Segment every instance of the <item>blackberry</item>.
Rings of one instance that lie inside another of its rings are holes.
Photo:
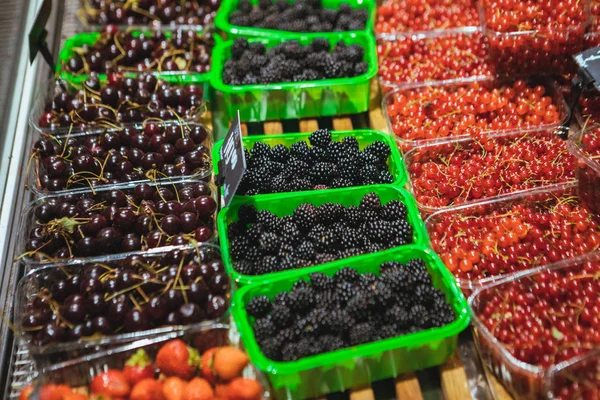
[[[273,300],[273,304],[276,305],[288,305],[289,297],[288,293],[286,292],[281,292],[274,296]]]
[[[322,70],[326,78],[338,78],[342,77],[342,69],[340,63],[334,59],[327,53],[324,58],[324,65]]]
[[[283,343],[281,339],[277,336],[273,337],[270,337],[266,339],[259,343],[259,345],[263,353],[268,359],[277,360],[281,358],[281,348]]]
[[[364,209],[368,209],[373,210],[378,212],[380,210],[381,206],[381,202],[377,194],[373,192],[371,192],[364,195],[360,202],[360,207]]]
[[[375,274],[371,273],[364,273],[360,275],[360,279],[359,280],[361,287],[368,288],[372,288],[377,283],[379,279]]]
[[[266,51],[265,45],[262,43],[259,42],[249,43],[248,50],[257,55],[264,55]]]
[[[408,313],[406,309],[399,305],[396,305],[384,312],[385,318],[389,323],[396,325],[397,329],[402,329],[406,328],[410,325],[411,321],[409,317]]]
[[[239,274],[246,275],[256,275],[257,273],[252,262],[244,260],[240,261],[238,261],[234,263],[234,268]]]
[[[398,220],[402,220],[407,218],[407,210],[406,205],[398,200],[391,200],[383,206],[380,214],[383,219],[390,221]]]
[[[280,236],[283,241],[288,244],[294,245],[298,243],[301,239],[302,235],[300,231],[297,226],[293,223],[287,222],[281,227],[281,231]]]
[[[358,62],[360,63],[355,64],[354,69],[354,75],[357,76],[362,75],[367,73],[369,68],[367,63],[363,62]]]
[[[386,245],[391,242],[392,239],[389,234],[390,228],[390,224],[386,221],[377,220],[375,221],[370,221],[365,223],[364,228],[366,234],[372,242],[380,243],[378,244]]]
[[[434,301],[434,297],[433,293],[437,290],[431,284],[420,284],[415,287],[414,291],[414,295],[418,300],[420,304],[428,306],[432,305]]]
[[[231,245],[230,254],[233,260],[236,261],[243,260],[246,256],[250,248],[249,241],[245,236],[240,236],[232,238]]]
[[[318,162],[326,162],[326,151],[324,148],[318,147],[314,147],[311,149],[313,158],[315,163]]]
[[[358,157],[359,161],[362,166],[374,166],[377,168],[387,168],[386,164],[381,162],[374,154],[365,152],[361,152]]]
[[[344,340],[340,336],[330,335],[323,335],[318,339],[319,344],[322,349],[322,352],[329,352],[341,349],[346,347]]]
[[[407,290],[410,285],[410,275],[408,271],[404,269],[402,269],[392,272],[386,272],[382,274],[382,281],[390,287],[393,292],[398,293]]]
[[[353,63],[362,62],[364,55],[364,48],[359,45],[355,44],[351,44],[341,53],[340,57],[345,60]]]
[[[358,153],[359,149],[359,145],[358,141],[355,136],[347,136],[342,139],[342,143],[346,148],[348,152],[352,154],[357,153]]]
[[[268,316],[256,320],[253,326],[253,331],[254,329],[255,336],[259,342],[271,337],[275,335],[276,331],[275,325],[273,323],[270,316]]]
[[[345,306],[348,301],[354,296],[356,288],[352,283],[345,281],[340,282],[336,282],[336,296],[338,301],[340,305]]]
[[[261,318],[267,315],[271,310],[271,302],[269,298],[265,296],[256,296],[249,301],[246,307],[247,313],[251,316],[257,318]]]
[[[334,274],[334,279],[337,284],[344,282],[356,283],[360,280],[360,276],[358,272],[354,269],[349,267],[343,267]]]
[[[256,270],[257,274],[268,274],[278,272],[282,270],[280,261],[278,257],[274,256],[265,256],[261,261],[257,263]]]
[[[267,253],[272,254],[276,254],[278,251],[281,243],[280,238],[275,234],[270,232],[266,232],[261,235],[259,240],[259,244],[262,249]]]
[[[306,163],[309,165],[312,165],[313,161],[312,151],[306,142],[302,141],[295,143],[290,146],[290,156]]]
[[[340,251],[338,255],[340,256],[337,258],[347,258],[359,255],[364,254],[364,251],[358,248],[353,247],[351,248],[346,248]]]
[[[326,230],[323,234],[314,240],[313,239],[313,243],[316,249],[321,252],[329,251],[335,249],[338,243],[337,237],[334,232],[330,230]]]
[[[257,216],[257,222],[263,225],[266,230],[272,232],[278,232],[281,227],[279,218],[271,212],[267,210],[260,210]]]
[[[303,68],[301,64],[297,60],[293,59],[289,59],[284,62],[281,67],[282,74],[285,80],[292,80],[293,77],[303,72]]]
[[[330,253],[321,253],[316,255],[315,262],[317,264],[325,264],[336,260],[339,258],[334,255]]]
[[[308,139],[311,145],[316,147],[325,148],[330,144],[332,139],[331,136],[331,132],[327,129],[318,129],[311,134]]]
[[[259,159],[261,158],[265,159],[269,159],[271,150],[270,146],[262,142],[256,142],[253,147],[251,153],[253,158]]]
[[[303,241],[294,251],[293,253],[295,257],[301,259],[311,261],[315,260],[314,259],[316,254],[314,246],[312,242],[307,241]]]
[[[335,309],[337,306],[337,301],[335,296],[335,292],[332,290],[328,290],[326,291],[320,291],[316,293],[315,300],[316,304],[323,308],[330,309]]]
[[[343,158],[339,161],[337,170],[339,177],[348,180],[352,182],[356,180],[357,176],[356,172],[359,167],[354,159],[349,158],[345,157],[347,158]]]
[[[343,219],[344,213],[344,208],[341,204],[335,203],[327,202],[318,207],[318,217],[320,222],[327,225],[332,224],[339,221]]]
[[[295,82],[306,82],[319,80],[323,79],[322,75],[320,74],[316,71],[312,69],[305,69],[300,73],[293,76],[292,81]]]
[[[353,186],[353,182],[347,179],[341,178],[334,178],[331,183],[331,187],[334,188],[345,188]]]
[[[289,327],[291,328],[285,328],[280,330],[277,336],[281,338],[284,344],[285,343],[292,342],[297,340],[299,337],[299,332],[294,328]]]
[[[248,240],[250,244],[255,245],[258,243],[258,240],[262,234],[267,231],[266,230],[262,223],[254,223],[249,226],[246,232],[245,239],[247,239]]]
[[[282,174],[285,178],[295,178],[305,173],[309,168],[308,164],[300,160],[296,159],[292,159],[283,169]]]
[[[375,340],[382,340],[398,336],[398,333],[394,326],[389,324],[385,324],[387,325],[383,325],[377,329],[375,336]]]
[[[283,345],[281,352],[281,360],[287,362],[291,361],[295,361],[299,359],[299,355],[298,344],[296,343],[287,343]]]
[[[342,142],[333,141],[325,148],[326,152],[326,159],[333,163],[337,163],[346,156],[346,149]]]
[[[349,331],[356,323],[356,322],[345,309],[337,309],[330,312],[327,317],[327,324],[331,332],[338,334],[342,334]]]
[[[358,231],[354,229],[350,228],[346,228],[345,232],[342,232],[338,237],[339,246],[343,249],[349,250],[352,249],[359,249],[365,246],[366,240],[364,236]]]
[[[244,235],[246,231],[246,225],[239,221],[237,221],[230,224],[227,229],[227,233],[230,238],[236,237],[242,235]]]
[[[364,148],[364,153],[368,154],[372,154],[377,157],[378,161],[382,163],[385,163],[391,153],[390,147],[382,141],[376,141]]]
[[[288,326],[288,325],[292,319],[292,315],[290,310],[287,306],[283,305],[273,305],[271,313],[271,317],[274,324],[278,329],[282,329]]]
[[[395,300],[395,295],[391,288],[383,282],[379,281],[379,282],[375,283],[374,294],[375,292],[375,299],[380,309],[384,310],[390,307],[394,304]]]
[[[379,171],[377,167],[373,165],[365,165],[360,169],[359,174],[362,184],[370,185],[378,183],[379,175]]]
[[[289,149],[283,145],[279,144],[276,144],[271,150],[269,155],[271,160],[274,161],[282,163],[286,163],[288,161],[289,155]]]
[[[346,305],[345,309],[351,317],[358,321],[365,321],[368,317],[370,313],[371,308],[375,305],[375,301],[371,295],[364,293],[358,293],[350,299]]]
[[[239,207],[238,212],[238,217],[240,221],[241,222],[245,224],[253,223],[256,222],[257,214],[257,210],[255,206],[250,204],[244,204]]]
[[[394,182],[394,178],[392,174],[388,171],[386,170],[381,170],[378,177],[377,182],[381,184],[390,184]]]
[[[288,191],[288,184],[287,179],[282,176],[283,175],[279,175],[274,177],[270,184],[268,192],[273,193],[278,193]]]
[[[402,264],[397,261],[389,261],[382,263],[380,266],[380,272],[381,274],[388,273],[394,273],[398,271],[402,268]]]
[[[293,192],[298,191],[303,191],[310,190],[311,186],[312,186],[311,182],[307,179],[303,178],[297,178],[299,179],[294,179],[289,183],[288,190]]]
[[[231,49],[231,53],[234,60],[239,60],[247,49],[249,48],[248,40],[244,38],[237,38],[234,42]]]
[[[395,229],[395,234],[392,238],[392,244],[398,245],[403,244],[412,243],[413,229],[411,225],[405,220],[396,221],[394,225]]]
[[[328,185],[336,177],[337,173],[337,168],[335,164],[327,162],[318,162],[313,165],[313,167],[309,170],[308,174],[313,184],[323,184]]]
[[[317,223],[319,216],[318,209],[313,205],[309,203],[300,204],[293,212],[293,219],[297,226],[301,231],[305,232],[309,230]]]
[[[364,221],[364,215],[363,210],[358,207],[354,206],[348,206],[344,211],[344,219],[349,227],[357,228],[361,226]]]
[[[353,346],[365,343],[372,341],[374,334],[374,330],[372,326],[368,323],[360,323],[351,328],[349,332],[349,345]]]
[[[311,339],[307,338],[301,338],[297,345],[297,350],[299,357],[305,357],[310,356],[316,354],[313,341]]]
[[[297,312],[305,312],[315,305],[315,297],[314,292],[311,287],[306,287],[295,290],[289,294],[288,305],[291,310]]]
[[[427,309],[423,305],[419,304],[414,304],[410,309],[408,313],[409,320],[411,321],[414,326],[426,328],[429,327],[430,319],[429,313]]]

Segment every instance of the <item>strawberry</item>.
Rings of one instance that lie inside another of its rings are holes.
[[[129,384],[132,386],[144,379],[150,378],[154,378],[155,374],[155,371],[152,365],[152,362],[144,350],[140,349],[127,360],[123,369],[123,373]]]
[[[39,400],[62,400],[65,393],[65,385],[46,384],[40,389]]]
[[[187,385],[187,382],[178,377],[169,377],[164,381],[162,390],[166,400],[183,400],[184,393]]]
[[[102,394],[113,397],[125,397],[129,395],[131,388],[123,372],[116,370],[109,370],[95,376],[91,383],[90,388],[91,392],[97,394]]]
[[[26,386],[21,392],[19,398],[19,400],[29,400],[29,396],[30,396],[34,389],[33,386],[29,385],[30,386]]]
[[[216,379],[213,369],[214,359],[214,354],[219,349],[215,347],[207,350],[202,354],[201,358],[200,367],[202,375],[209,383],[214,384]]]
[[[234,378],[227,386],[227,398],[230,400],[260,400],[262,393],[262,388],[260,384],[256,381],[252,379],[248,378]]]
[[[213,364],[214,371],[218,377],[224,380],[230,380],[241,375],[242,371],[249,362],[248,356],[242,350],[229,346],[225,346],[220,348],[215,352]]]
[[[197,350],[189,347],[182,340],[176,339],[165,344],[158,352],[156,359],[156,364],[161,371],[163,373],[168,376],[176,376],[188,381],[194,376],[200,361],[200,357]]]
[[[79,393],[71,393],[63,396],[62,400],[89,400],[89,397],[83,394]]]
[[[187,384],[185,392],[182,400],[212,400],[214,396],[214,392],[210,384],[204,379],[196,377],[194,378]]]
[[[163,393],[162,387],[162,383],[155,379],[147,378],[139,382],[134,386],[129,399],[132,400],[165,400]]]

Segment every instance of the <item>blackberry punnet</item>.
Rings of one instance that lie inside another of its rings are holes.
[[[297,41],[293,40],[284,42],[268,50],[264,56],[264,45],[256,42],[249,45],[247,39],[238,37],[233,44],[231,50],[231,58],[224,63],[222,77],[225,84],[234,86],[256,84],[264,84],[288,82],[299,82],[352,77],[364,74],[368,71],[368,65],[362,61],[364,50],[359,44],[353,44],[347,47],[343,41],[339,41],[331,52],[327,49],[316,51],[309,45],[302,45]],[[354,60],[356,54],[361,54],[361,59],[356,61],[348,61],[348,59]]]
[[[231,246],[231,254],[235,269],[237,263],[243,262],[245,275],[258,275],[331,262],[340,259],[411,243],[413,236],[413,229],[409,222],[405,219],[391,221],[382,219],[384,207],[376,193],[367,193],[360,202],[361,206],[345,207],[338,203],[327,202],[317,207],[311,204],[301,204],[290,215],[279,217],[267,210],[256,211],[252,206],[240,208],[244,217],[237,216],[242,220],[255,219],[255,223],[249,223],[242,226],[236,225],[236,229],[227,229]],[[249,274],[248,261],[254,265]],[[423,268],[418,274],[428,274]]]
[[[258,28],[298,32],[339,32],[357,30],[364,30],[369,16],[367,8],[360,8],[354,9],[344,2],[336,9],[324,8],[320,1],[308,0],[298,0],[290,2],[280,0],[274,1],[262,1],[253,6],[248,0],[241,0],[237,10],[230,15],[230,24],[241,26],[250,26]],[[326,40],[321,39],[310,47],[315,51],[328,50],[329,46]]]
[[[358,143],[354,137],[346,137],[340,141],[332,141],[331,132],[325,128],[314,132],[309,137],[309,144],[303,141],[295,143],[288,148],[280,144],[271,147],[263,142],[256,142],[251,150],[246,154],[247,169],[237,193],[241,195],[263,194],[346,187],[376,184],[388,184],[393,182],[394,178],[390,172],[387,164],[391,151],[390,147],[382,141],[375,141],[362,152],[358,148]],[[393,205],[386,214],[401,213]],[[349,142],[349,138],[355,139]]]
[[[421,273],[427,271],[422,259],[413,259],[403,263],[393,261],[380,264],[380,273],[361,273],[350,267],[341,268],[332,276],[322,273],[310,273],[310,281],[300,280],[294,283],[289,292],[281,292],[275,296],[269,313],[253,322],[253,328],[259,345],[267,357],[279,361],[288,361],[415,332],[443,326],[455,320],[456,316],[451,306],[446,302],[444,292],[434,287],[430,277],[427,283],[420,283],[423,279]],[[247,304],[248,311],[265,302],[262,296],[257,296]],[[393,279],[402,276],[404,280],[401,290],[394,290]],[[265,327],[268,321],[274,326]]]

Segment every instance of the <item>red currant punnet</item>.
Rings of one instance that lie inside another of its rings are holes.
[[[566,143],[555,134],[553,130],[526,133],[515,133],[492,137],[481,133],[473,138],[465,139],[417,148],[406,153],[405,159],[410,177],[412,189],[420,207],[437,209],[477,201],[496,196],[574,180],[574,157],[566,150]]]
[[[571,139],[568,144],[570,152],[574,154],[576,158],[575,167],[575,172],[578,182],[578,191],[583,203],[591,210],[595,212],[600,212],[600,165],[597,160],[600,158],[600,127],[593,127],[584,130],[579,134]]]
[[[583,358],[573,363],[552,371],[548,378],[548,386],[549,396],[554,399],[560,400],[585,399],[598,399],[600,396],[600,355],[597,349],[591,351]]]

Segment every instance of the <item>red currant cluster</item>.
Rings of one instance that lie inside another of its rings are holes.
[[[441,257],[447,267],[461,280],[472,282],[476,287],[478,282],[483,279],[520,271],[588,253],[600,247],[600,219],[582,206],[571,188],[560,192],[542,193],[466,209],[460,212],[444,212],[428,220],[427,225],[433,248]]]
[[[541,398],[541,373],[534,376],[531,372],[525,372],[532,368],[547,368],[562,362],[587,353],[600,344],[600,297],[596,295],[600,288],[600,262],[596,259],[589,261],[581,261],[553,270],[537,272],[484,290],[473,297],[474,313],[483,327],[499,342],[505,352],[522,362],[529,364],[530,368],[515,368],[498,359],[497,344],[492,342],[487,334],[479,334],[480,347],[486,358],[494,364],[493,369],[500,363],[504,373],[499,374],[506,383],[522,392],[528,391],[528,398]],[[579,396],[568,396],[569,399],[584,399]]]
[[[589,30],[591,32],[599,32],[600,30],[600,26],[598,18],[600,15],[600,1],[594,0],[590,1],[590,12],[592,19],[591,24]]]
[[[556,374],[551,375],[550,379],[549,394],[553,399],[562,400],[569,400],[577,398],[586,399],[596,399],[600,397],[600,363],[598,351],[590,352],[585,358],[557,371]]]
[[[436,208],[456,205],[499,195],[573,180],[574,158],[567,150],[565,142],[550,130],[527,134],[512,134],[499,137],[492,137],[480,134],[470,139],[417,148],[406,154],[405,158],[408,168],[415,197],[422,207]]]
[[[562,73],[572,71],[574,67],[570,56],[583,49],[583,41],[588,18],[585,2],[574,0],[559,1],[521,0],[486,0],[483,4],[483,19],[490,46],[490,55],[500,70],[507,72],[529,72],[549,71]]]
[[[576,175],[579,185],[579,193],[583,203],[595,212],[600,212],[600,166],[597,161],[600,157],[600,126],[585,130],[581,135],[580,141],[574,140],[569,145],[571,150],[576,156]]]
[[[595,91],[583,92],[579,100],[579,113],[581,117],[581,123],[587,125],[594,124],[600,122],[600,95]]]
[[[377,7],[376,33],[388,33],[418,31],[425,31],[437,29],[445,29],[479,25],[479,17],[476,0],[471,0],[390,0]]]
[[[389,95],[387,102],[387,111],[393,132],[402,140],[428,140],[448,137],[473,136],[482,131],[498,131],[522,128],[546,126],[559,123],[563,113],[562,104],[555,104],[551,92],[542,85],[533,85],[521,79],[507,85],[497,81],[489,82],[479,82],[463,85],[425,86],[413,89],[396,91]]]
[[[480,33],[472,34],[455,34],[424,38],[404,37],[393,40],[379,40],[377,46],[377,50],[379,61],[379,75],[385,84],[393,84],[413,82],[438,81],[493,75],[493,66],[487,61],[487,42]]]

